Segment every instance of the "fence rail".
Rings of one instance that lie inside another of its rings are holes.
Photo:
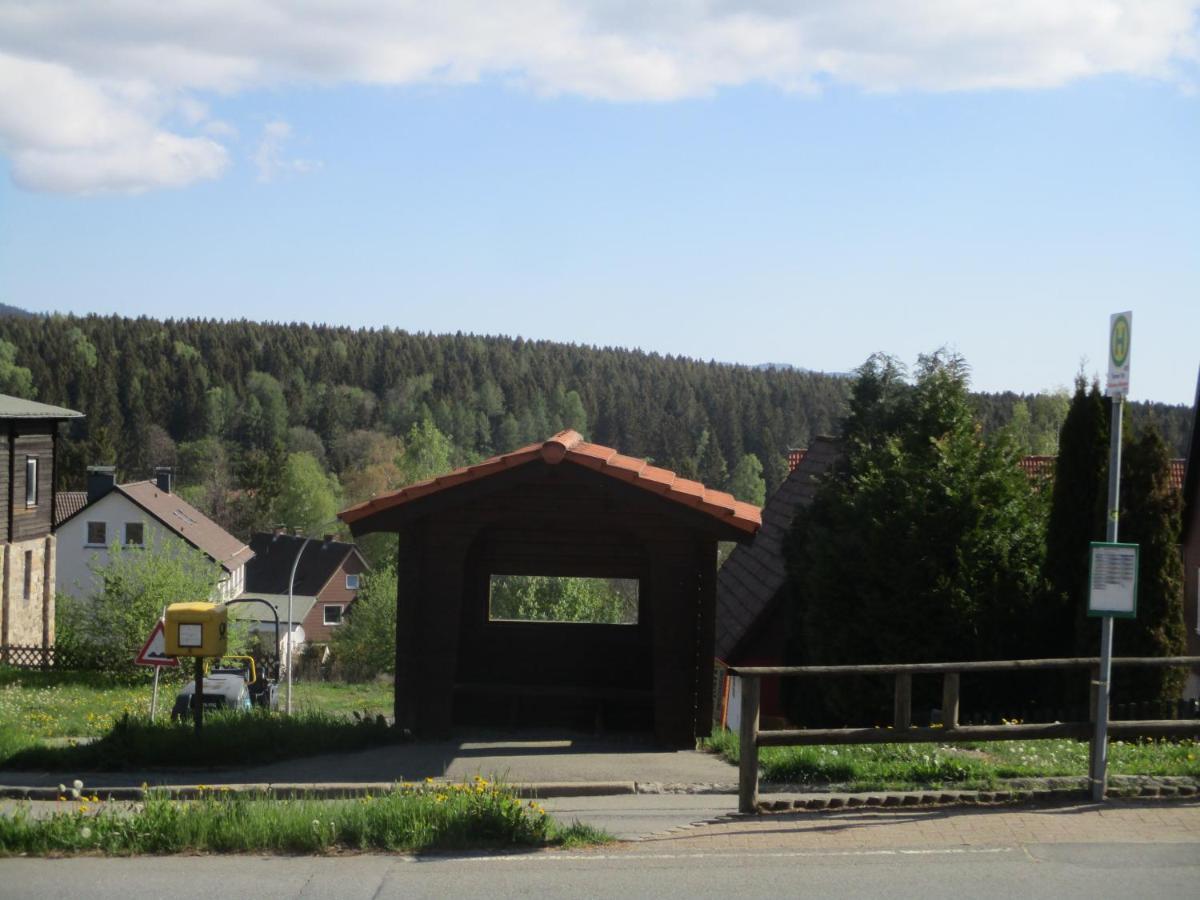
[[[932,743],[1060,738],[1092,738],[1098,700],[1099,657],[846,666],[770,667],[729,667],[728,675],[742,679],[739,734],[739,810],[747,814],[757,811],[759,787],[759,748],[767,746],[796,746],[828,744]],[[893,723],[890,728],[867,728],[759,730],[761,679],[766,676],[821,677],[855,675],[894,675]],[[1090,721],[991,725],[959,725],[961,673],[1057,670],[1075,668],[1092,668]],[[1107,731],[1111,737],[1128,738],[1143,737],[1166,738],[1200,737],[1200,719],[1110,721]],[[941,727],[917,727],[912,725],[912,675],[937,673],[943,676]],[[1200,665],[1200,656],[1130,657],[1112,659],[1112,666],[1157,668]]]

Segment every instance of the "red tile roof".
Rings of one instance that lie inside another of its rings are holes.
[[[737,500],[728,493],[711,489],[698,482],[683,478],[671,471],[651,465],[645,460],[622,455],[615,449],[583,441],[580,433],[566,429],[543,443],[532,444],[474,465],[457,469],[445,475],[415,484],[354,506],[339,513],[339,518],[348,524],[379,512],[455,486],[539,460],[555,466],[564,462],[585,467],[706,513],[749,534],[755,533],[761,525],[761,510],[757,506]]]
[[[82,509],[87,503],[87,491],[60,491],[55,494],[55,527]]]
[[[1020,467],[1030,478],[1049,481],[1053,479],[1055,470],[1056,456],[1025,456],[1020,461]],[[1182,491],[1186,466],[1186,459],[1170,459],[1169,484],[1173,491]]]
[[[1019,463],[1020,467],[1026,475],[1035,480],[1052,479],[1055,473],[1056,457],[1047,455],[1024,456]]]
[[[1182,491],[1184,483],[1187,460],[1182,458],[1170,460],[1170,485],[1173,490]]]

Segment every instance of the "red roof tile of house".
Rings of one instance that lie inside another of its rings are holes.
[[[1047,455],[1024,456],[1019,463],[1022,470],[1032,479],[1052,479],[1055,472],[1056,457]]]
[[[1056,457],[1052,456],[1039,455],[1022,457],[1019,464],[1021,468],[1030,478],[1049,481],[1054,477]],[[1173,491],[1182,491],[1186,466],[1186,459],[1170,459],[1169,484]]]
[[[430,480],[420,482],[354,506],[339,513],[339,517],[348,524],[378,512],[401,505],[445,489],[539,460],[555,466],[564,462],[585,467],[640,488],[659,494],[673,501],[706,513],[749,534],[755,533],[761,525],[761,510],[757,506],[737,500],[728,493],[711,489],[698,482],[683,478],[671,471],[654,466],[644,460],[622,455],[615,449],[583,441],[580,433],[566,429],[542,443],[532,444]]]
[[[1187,460],[1182,458],[1170,460],[1170,485],[1173,490],[1182,491],[1184,484]]]

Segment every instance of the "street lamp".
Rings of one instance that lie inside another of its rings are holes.
[[[292,713],[292,669],[293,665],[292,652],[293,647],[292,638],[295,624],[293,620],[293,593],[295,576],[302,555],[307,546],[314,539],[312,535],[306,536],[295,557],[289,578],[287,617],[288,626],[285,640],[286,646],[286,701],[285,712],[289,717]],[[334,524],[340,524],[340,520],[334,519],[321,524],[317,529],[323,529]]]

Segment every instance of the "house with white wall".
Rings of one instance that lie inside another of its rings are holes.
[[[73,511],[56,526],[57,545],[56,576],[58,592],[78,597],[92,596],[99,587],[93,568],[107,564],[110,546],[115,543],[130,548],[181,542],[203,553],[223,570],[221,578],[212,596],[207,599],[213,602],[225,602],[238,596],[245,588],[246,564],[254,555],[249,546],[230,534],[172,491],[170,469],[158,469],[154,480],[117,484],[114,467],[90,467],[88,471],[88,489],[85,496],[62,496],[60,506]]]

